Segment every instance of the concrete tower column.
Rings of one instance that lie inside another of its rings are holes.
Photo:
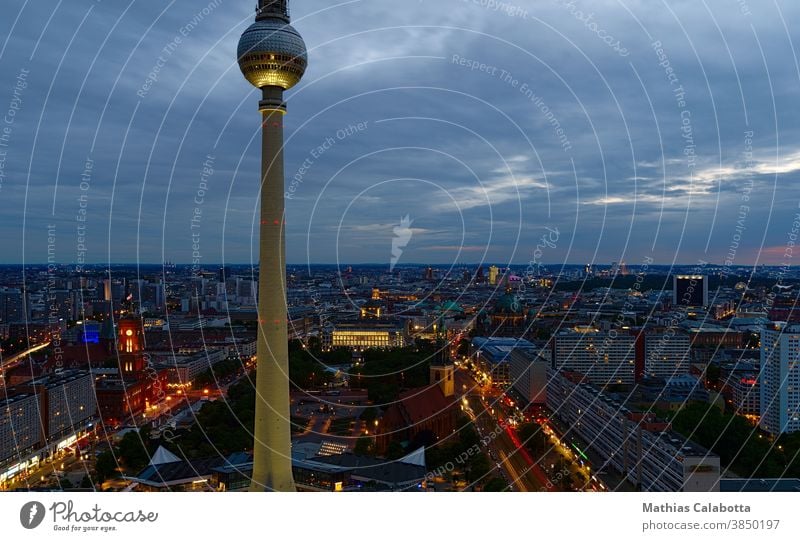
[[[283,91],[295,86],[301,79],[307,66],[307,50],[301,36],[290,24],[288,0],[259,0],[255,21],[241,36],[237,52],[240,69],[247,80],[254,86],[262,90],[263,98],[259,103],[262,120],[262,146],[259,299],[258,307],[259,327],[257,347],[257,361],[253,472],[250,491],[295,491],[292,474],[286,288],[284,197],[283,122],[286,106],[283,100]]]
[[[262,168],[260,234],[259,300],[258,307],[259,327],[257,353],[254,460],[252,490],[295,491],[291,467],[291,446],[287,317],[285,267],[285,203],[284,199],[283,118],[286,110],[282,100],[282,89],[278,87],[264,88],[264,98],[260,105],[262,117]]]

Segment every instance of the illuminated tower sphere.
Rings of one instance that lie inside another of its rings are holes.
[[[287,90],[297,84],[304,74],[307,64],[307,53],[305,44],[301,36],[289,23],[288,0],[261,0],[257,9],[256,21],[241,36],[238,48],[239,66],[246,79],[253,85],[264,90],[265,101],[272,101],[271,105],[285,110],[285,103],[275,103],[274,97],[280,92]]]
[[[290,24],[287,0],[260,0],[257,10],[256,22],[243,33],[238,48],[239,65],[246,80],[263,91],[259,109],[262,115],[262,156],[261,179],[260,243],[257,364],[253,470],[251,491],[295,491],[295,486],[292,474],[286,292],[284,214],[283,115],[287,112],[282,93],[298,83],[305,71],[307,60],[306,46],[298,33]]]

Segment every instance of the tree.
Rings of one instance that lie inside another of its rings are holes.
[[[378,409],[374,407],[368,407],[361,412],[360,419],[363,421],[369,426],[371,424],[378,418]]]
[[[481,439],[479,435],[475,429],[473,424],[467,416],[460,416],[457,420],[456,426],[459,437],[460,448],[459,453],[479,443]]]
[[[468,463],[469,467],[468,480],[473,483],[480,480],[489,472],[491,467],[489,462],[485,455],[481,453],[474,456]]]
[[[95,469],[99,483],[111,478],[118,476],[117,463],[114,456],[111,451],[106,451],[99,455],[96,461]]]
[[[415,347],[409,347],[386,349],[370,349],[365,351],[363,356],[364,364],[358,368],[355,374],[356,378],[356,384],[366,388],[370,399],[377,404],[387,404],[395,401],[402,390],[410,388],[420,387],[429,383],[429,373],[430,359],[434,358],[435,350],[430,344],[426,343]]]
[[[562,491],[569,491],[573,488],[575,481],[574,477],[571,472],[569,473],[565,473],[560,477],[559,481],[559,485]]]
[[[694,403],[683,408],[672,418],[672,426],[674,430],[687,436],[691,435],[693,440],[719,455],[723,466],[729,466],[734,472],[743,477],[764,477],[771,478],[800,476],[800,459],[797,452],[796,440],[784,438],[773,444],[743,417],[726,414],[709,404]]]
[[[212,367],[197,376],[194,382],[197,388],[217,385],[219,381],[237,372],[242,366],[242,362],[232,359],[226,359],[226,360],[219,362]]]
[[[137,471],[147,465],[150,459],[150,455],[143,442],[148,441],[148,434],[143,431],[138,432],[128,432],[121,440],[119,446],[119,455],[121,463],[130,471]]]
[[[354,450],[354,454],[364,456],[374,456],[374,439],[366,436],[360,436],[356,442]]]
[[[80,488],[86,489],[90,488],[94,488],[94,485],[91,479],[88,475],[84,475],[80,483]]]
[[[321,339],[317,336],[311,336],[308,340],[308,349],[311,351],[316,353],[321,351]]]
[[[389,460],[396,460],[402,458],[406,454],[404,449],[400,443],[396,441],[393,441],[389,443],[386,453],[386,458]]]
[[[715,364],[709,364],[706,369],[705,374],[706,379],[708,383],[715,385],[719,383],[720,371],[720,367]]]
[[[471,344],[470,340],[466,339],[462,339],[459,343],[457,353],[461,356],[465,357],[469,356]]]
[[[550,446],[546,435],[538,424],[534,423],[526,423],[519,428],[519,432],[520,438],[524,445],[536,456],[542,456],[548,451]]]
[[[504,492],[508,490],[507,482],[500,478],[493,478],[486,484],[483,490],[485,492]]]

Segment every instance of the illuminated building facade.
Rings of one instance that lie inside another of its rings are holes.
[[[599,331],[595,329],[575,329],[561,332],[552,338],[553,345],[552,366],[556,369],[580,373],[586,376],[596,385],[622,384],[631,384],[635,382],[636,346],[636,339],[635,335]]]
[[[762,429],[774,435],[797,432],[800,428],[800,325],[777,324],[762,330],[761,341],[760,413],[761,417],[760,425]]]
[[[120,353],[134,353],[142,350],[144,342],[143,333],[140,323],[134,319],[121,319],[118,324],[118,341]]]
[[[709,451],[669,429],[669,424],[660,420],[650,411],[639,411],[587,382],[584,375],[548,369],[547,406],[570,429],[564,438],[576,436],[587,442],[604,463],[618,472],[639,490],[649,492],[719,492],[720,471],[720,458]]]
[[[144,351],[145,344],[142,320],[135,318],[121,318],[117,325],[117,348],[118,372],[117,376],[97,379],[96,387],[97,408],[102,422],[111,427],[117,426],[131,419],[135,419],[141,416],[153,405],[163,399],[169,374],[166,368],[152,366],[147,360],[147,356]]]
[[[495,385],[506,386],[512,383],[511,368],[511,361],[512,353],[523,350],[532,352],[537,350],[536,346],[527,340],[515,338],[505,338],[494,336],[490,337],[474,337],[471,344],[472,352],[472,357],[475,363],[485,376],[488,381]]]
[[[322,347],[327,350],[338,348],[346,348],[358,351],[375,348],[387,348],[402,347],[406,345],[406,335],[404,326],[400,323],[386,322],[368,322],[364,321],[356,323],[340,323],[326,329],[322,332]]]
[[[88,420],[94,417],[96,412],[96,403],[94,393],[94,381],[89,372],[77,370],[70,370],[53,375],[36,378],[9,391],[9,395],[18,393],[36,395],[40,398],[40,406],[42,414],[40,420],[44,437],[49,443],[69,434],[80,427]]]
[[[144,334],[140,320],[132,318],[123,318],[118,323],[118,355],[121,377],[128,377],[134,376],[143,370],[144,366],[144,359],[142,354],[144,347]]]
[[[39,419],[39,397],[32,393],[23,393],[0,401],[0,471],[13,462],[39,447],[42,439],[41,432],[41,425]]]
[[[644,341],[644,374],[649,377],[670,378],[690,373],[690,340],[687,334],[680,332],[672,332],[668,334],[658,333],[642,333],[639,339]]]
[[[383,304],[380,300],[370,299],[361,307],[360,311],[360,315],[362,319],[380,319],[383,314]]]
[[[27,299],[27,294],[18,289],[12,289],[4,287],[0,289],[0,323],[20,322],[29,320],[27,308],[28,304]]]
[[[491,266],[490,268],[489,266],[489,284],[492,285],[497,285],[498,281],[499,272],[499,268],[495,266]]]
[[[758,416],[760,412],[760,391],[758,375],[754,373],[752,374],[746,374],[735,378],[729,383],[731,399],[734,408],[737,414],[748,416]]]

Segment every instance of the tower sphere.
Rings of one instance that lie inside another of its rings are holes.
[[[250,83],[259,88],[274,86],[287,90],[297,84],[304,74],[307,64],[307,52],[305,44],[299,33],[289,24],[278,18],[266,18],[255,22],[242,34],[238,47],[238,60],[241,71]]]

